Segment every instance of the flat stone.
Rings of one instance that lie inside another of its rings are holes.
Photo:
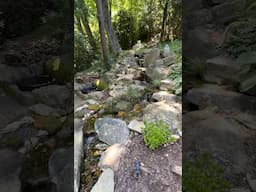
[[[113,171],[117,171],[119,164],[120,159],[122,156],[126,151],[126,147],[124,145],[120,144],[115,144],[111,146],[110,146],[106,151],[102,153],[98,166],[103,170],[107,168],[111,168]]]
[[[48,116],[52,115],[56,116],[60,116],[55,108],[50,107],[44,104],[38,104],[34,105],[29,108],[32,113],[43,116]]]
[[[106,144],[112,145],[117,143],[124,144],[128,141],[129,135],[129,130],[125,122],[119,119],[111,118],[99,118],[101,119],[97,119],[95,123],[95,130],[98,135],[99,139],[103,142],[108,143]]]
[[[211,83],[224,84],[231,83],[235,82],[236,78],[236,74],[239,72],[240,68],[241,65],[234,59],[231,58],[227,56],[218,56],[207,60],[206,63],[206,70],[204,75],[204,79],[209,82]]]
[[[142,133],[142,128],[146,127],[145,126],[143,122],[141,121],[135,120],[133,120],[129,123],[128,128],[139,133]]]
[[[171,80],[167,79],[163,80],[161,80],[160,83],[160,90],[165,91],[172,90],[173,88],[173,82]]]
[[[105,169],[99,178],[97,182],[92,189],[91,192],[114,192],[114,172],[110,169]]]
[[[38,89],[34,89],[32,92],[35,96],[37,98],[38,102],[48,105],[48,106],[60,108],[65,107],[67,106],[67,102],[70,97],[71,97],[72,93],[66,86],[58,85],[50,85],[48,86],[42,87]]]
[[[206,84],[198,88],[196,88],[190,89],[185,97],[189,102],[198,106],[202,108],[209,105],[216,106],[220,109],[226,111],[234,111],[232,110],[247,112],[255,112],[256,110],[256,98],[254,97],[241,94],[240,93],[227,90],[223,87],[217,85],[211,84]]]
[[[157,92],[152,95],[152,98],[156,100],[157,101],[165,101],[167,103],[175,103],[179,101],[177,100],[179,100],[177,96],[166,91],[159,91],[161,92]]]

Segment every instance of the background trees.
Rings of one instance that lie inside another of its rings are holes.
[[[100,58],[102,58],[106,66],[121,50],[130,49],[139,39],[143,42],[149,42],[154,36],[156,40],[166,41],[181,38],[181,0],[102,0],[75,0],[75,61],[76,69],[79,70],[85,69],[95,65]],[[100,12],[99,5],[102,7],[102,13]],[[102,52],[104,57],[100,57]],[[101,24],[99,26],[99,20]]]

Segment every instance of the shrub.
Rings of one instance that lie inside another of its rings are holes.
[[[116,17],[114,23],[114,27],[120,43],[122,49],[128,49],[132,47],[136,42],[137,41],[137,37],[136,20],[132,14],[127,11],[119,11],[119,12]]]
[[[168,130],[168,125],[166,124],[162,121],[158,121],[158,122],[149,123],[145,122],[145,126],[142,130],[143,135],[144,137],[144,141],[146,145],[147,146],[151,149],[154,150],[161,146],[161,145],[169,143],[176,141],[176,139],[172,137],[172,135],[169,129]]]
[[[184,160],[183,165],[183,170],[184,170],[182,178],[183,178],[183,191],[186,192],[217,192],[215,191],[221,192],[225,192],[229,189],[230,185],[228,181],[223,178],[223,174],[224,170],[222,166],[217,164],[211,157],[207,152],[206,152],[201,155],[193,160],[187,161],[189,160]]]

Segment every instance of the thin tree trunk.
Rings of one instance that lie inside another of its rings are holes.
[[[97,49],[96,42],[94,38],[90,27],[89,24],[87,17],[84,15],[82,17],[82,21],[86,31],[88,38],[90,44],[92,48],[96,50]]]
[[[109,43],[112,49],[112,51],[116,54],[118,54],[120,52],[121,48],[119,42],[112,25],[111,18],[109,10],[109,0],[102,0],[104,19],[105,17],[104,21],[105,27],[108,37]]]
[[[163,41],[165,36],[165,30],[166,32],[165,27],[166,29],[166,23],[168,14],[169,0],[166,0],[165,3],[163,15],[162,24],[161,33],[160,40]]]
[[[101,42],[102,51],[103,55],[104,63],[104,67],[107,69],[111,68],[110,67],[108,56],[109,52],[108,51],[107,42],[106,44],[106,39],[104,31],[104,19],[103,12],[102,1],[100,0],[96,0],[97,9],[98,19],[99,27]]]

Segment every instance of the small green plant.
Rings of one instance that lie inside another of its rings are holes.
[[[147,146],[151,149],[154,150],[164,144],[175,142],[176,140],[172,135],[169,129],[168,130],[168,125],[162,121],[157,121],[159,122],[151,122],[153,123],[144,122],[145,126],[142,130],[143,135],[144,137],[144,141],[146,145]]]
[[[209,154],[209,153],[205,152],[196,158],[192,160],[189,160],[185,159],[183,163],[183,191],[186,192],[226,192],[230,188],[230,184],[223,176],[224,169],[221,165],[217,164]]]

